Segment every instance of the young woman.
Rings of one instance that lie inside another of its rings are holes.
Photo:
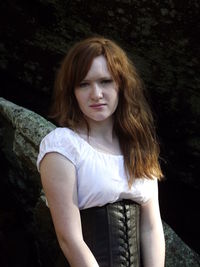
[[[100,267],[140,266],[140,257],[144,267],[164,267],[165,245],[162,225],[159,208],[157,180],[162,179],[162,173],[158,161],[159,149],[156,138],[152,115],[143,93],[143,86],[134,66],[125,53],[117,44],[110,40],[102,37],[93,37],[75,44],[65,57],[57,75],[52,113],[54,118],[60,127],[49,133],[41,142],[37,165],[40,172],[43,186],[60,246],[70,266],[77,267]]]

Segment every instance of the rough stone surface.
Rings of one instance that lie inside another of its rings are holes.
[[[50,217],[49,210],[45,205],[44,198],[41,188],[40,180],[35,166],[38,150],[38,146],[42,138],[50,131],[55,128],[55,126],[37,114],[31,111],[10,102],[0,97],[0,142],[2,151],[9,165],[9,172],[7,173],[7,177],[2,177],[1,183],[5,182],[13,188],[14,198],[19,202],[20,208],[24,211],[26,215],[31,213],[29,223],[26,227],[34,234],[36,243],[38,248],[39,266],[52,267],[59,252],[58,246]],[[166,240],[166,267],[196,267],[200,266],[200,256],[190,249],[165,222],[164,224],[164,228]]]
[[[172,229],[169,225],[164,222],[163,222],[166,244],[166,267],[199,267],[200,265],[200,257],[197,253],[190,249]]]
[[[40,116],[33,112],[29,110],[23,108],[1,98],[0,99],[0,103],[1,125],[0,132],[1,144],[1,148],[5,156],[9,163],[12,167],[9,172],[9,182],[15,186],[17,185],[19,190],[25,193],[26,188],[28,190],[25,194],[29,195],[29,200],[34,200],[34,193],[36,198],[40,187],[40,182],[39,175],[36,169],[36,160],[38,152],[39,144],[43,136],[44,136],[55,127],[55,126]]]

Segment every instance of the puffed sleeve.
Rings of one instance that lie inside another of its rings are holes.
[[[143,190],[143,197],[141,203],[142,205],[146,204],[154,195],[154,197],[158,195],[158,182],[157,178],[153,177],[155,178],[151,180],[152,179],[145,179]]]
[[[132,190],[133,200],[142,205],[146,204],[152,197],[157,195],[158,193],[158,181],[156,177],[153,178],[155,179],[149,179],[145,178],[135,179],[134,184],[133,182]]]
[[[43,138],[40,144],[38,157],[37,160],[37,168],[39,172],[40,170],[40,164],[45,155],[50,152],[55,152],[59,153],[64,156],[73,163],[76,167],[78,164],[79,159],[79,155],[78,146],[75,134],[73,131],[67,128],[56,128],[48,134]]]

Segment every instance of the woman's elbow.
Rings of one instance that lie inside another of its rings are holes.
[[[57,234],[57,237],[59,245],[61,249],[67,257],[67,255],[71,255],[69,254],[78,247],[79,247],[84,243],[83,238],[75,236],[68,236],[64,234]]]

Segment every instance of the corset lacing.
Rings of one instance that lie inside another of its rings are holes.
[[[129,200],[123,200],[121,201],[106,205],[102,207],[97,207],[88,209],[81,211],[81,215],[83,231],[85,240],[88,245],[99,263],[100,267],[140,267],[140,253],[139,230],[139,205]]]

